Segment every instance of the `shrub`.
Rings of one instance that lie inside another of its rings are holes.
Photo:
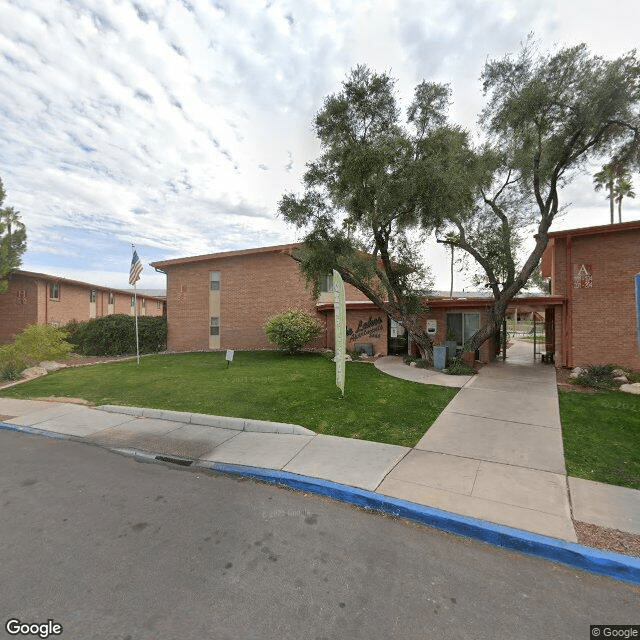
[[[419,358],[414,360],[417,368],[425,368],[425,369],[429,367],[429,361],[426,359]]]
[[[459,358],[454,358],[450,363],[448,367],[445,371],[448,375],[472,375],[476,373],[474,368],[466,364]]]
[[[413,356],[408,354],[403,356],[403,361],[405,364],[409,364],[416,361],[416,358]]]
[[[306,345],[324,333],[324,327],[320,321],[302,310],[291,309],[280,314],[270,317],[264,325],[264,329],[269,341],[290,354],[294,354],[298,352]]]
[[[135,325],[135,317],[122,314],[114,314],[79,323],[73,322],[65,327],[69,333],[69,339],[79,354],[89,356],[105,356],[128,355],[136,353]],[[151,353],[162,351],[166,348],[167,333],[167,324],[166,317],[143,317],[138,317],[139,348],[141,353]]]
[[[619,385],[613,379],[613,371],[616,367],[612,365],[590,365],[575,379],[576,384],[587,387],[604,390],[615,388]]]
[[[41,361],[59,359],[65,359],[74,347],[66,341],[67,333],[60,329],[47,325],[40,325],[34,324],[26,327],[21,333],[17,335],[13,344],[0,347],[0,378],[5,379],[17,380],[24,369]]]

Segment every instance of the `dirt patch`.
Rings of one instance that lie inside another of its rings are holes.
[[[640,535],[624,532],[574,520],[574,526],[579,544],[594,548],[626,554],[640,557]]]

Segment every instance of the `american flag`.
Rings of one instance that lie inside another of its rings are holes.
[[[143,267],[136,250],[134,251],[131,264],[129,280],[129,284],[132,285],[140,279],[140,275],[143,269]]]

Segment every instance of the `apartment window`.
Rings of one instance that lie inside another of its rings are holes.
[[[476,333],[480,327],[480,314],[477,312],[471,312],[469,313],[451,313],[447,314],[447,329],[452,329],[456,336],[456,341],[458,345],[462,345]]]
[[[160,301],[156,301],[156,309],[161,309],[161,303]]]
[[[318,281],[319,293],[333,293],[333,275],[323,275],[319,277]]]
[[[134,308],[135,306],[135,296],[131,296],[130,303],[131,308]]]
[[[50,298],[55,300],[59,300],[60,294],[60,287],[59,283],[51,283],[49,289],[49,296]]]
[[[142,300],[142,309],[146,309],[146,300],[144,297]]]
[[[220,272],[210,272],[210,290],[213,291],[219,291],[220,289]]]
[[[110,305],[114,305],[115,303],[115,296],[113,292],[109,292],[108,299],[108,304]]]
[[[210,322],[210,335],[213,336],[219,336],[220,330],[220,321],[219,317],[211,317]]]
[[[92,290],[89,290],[89,299],[90,303],[95,303],[96,301],[96,290]]]

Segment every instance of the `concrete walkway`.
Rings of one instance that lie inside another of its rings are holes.
[[[508,352],[509,360],[484,366],[476,376],[455,377],[412,368],[386,357],[380,360],[384,372],[428,384],[456,381],[462,388],[414,449],[365,441],[316,434],[300,427],[190,413],[108,406],[102,410],[69,403],[35,401],[0,398],[0,423],[6,428],[69,438],[152,459],[158,456],[185,460],[197,467],[225,464],[262,468],[325,480],[426,506],[567,541],[575,541],[570,504],[577,520],[640,534],[640,492],[566,477],[554,369],[551,365],[533,364],[531,344],[518,342]]]
[[[411,452],[392,471],[377,490],[384,494],[566,540],[575,540],[567,488],[554,367],[533,363],[531,344],[517,343],[509,350],[507,362],[494,362],[484,367],[458,393]]]
[[[387,356],[377,359],[374,363],[375,367],[382,372],[395,377],[410,381],[440,386],[455,387],[461,388],[470,381],[474,376],[464,375],[450,375],[431,369],[425,369],[406,365],[401,357],[395,356]]]

